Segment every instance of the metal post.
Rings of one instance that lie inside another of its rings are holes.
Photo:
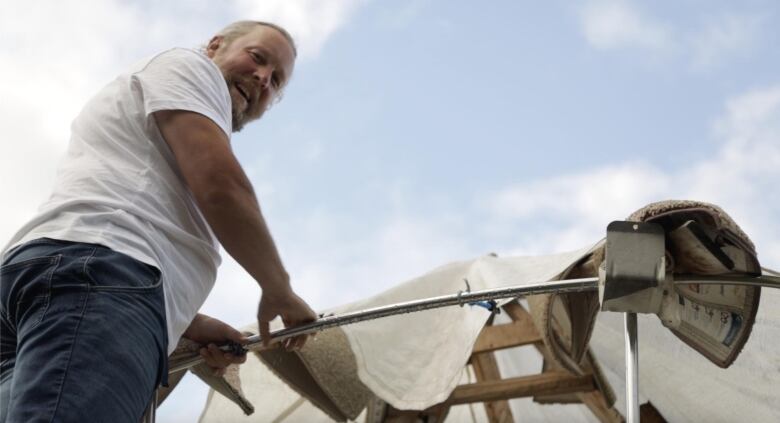
[[[626,411],[628,423],[639,423],[639,402],[638,387],[639,383],[638,362],[638,340],[637,317],[636,313],[625,313],[625,350],[626,372]]]
[[[155,390],[141,420],[141,423],[155,423],[156,419],[156,411],[158,404],[158,390]]]

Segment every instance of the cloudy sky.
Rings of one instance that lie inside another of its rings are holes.
[[[778,3],[770,0],[660,2],[616,0],[565,2],[402,0],[274,0],[186,1],[52,0],[6,4],[0,17],[0,76],[2,80],[0,188],[5,200],[0,211],[0,238],[6,240],[30,217],[49,192],[59,158],[67,146],[70,123],[86,100],[132,62],[173,46],[198,46],[231,20],[249,18],[268,20],[285,25],[297,39],[301,57],[284,99],[259,122],[233,137],[235,151],[253,182],[296,289],[318,310],[369,296],[438,265],[491,252],[502,254],[544,254],[582,247],[602,238],[606,225],[653,201],[673,198],[703,200],[723,206],[753,239],[763,265],[780,268],[780,75]],[[239,327],[252,321],[260,291],[254,282],[229,258],[203,311]],[[160,410],[159,422],[195,421],[206,395],[199,382],[189,379]]]

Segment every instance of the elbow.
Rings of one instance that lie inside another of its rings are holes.
[[[254,198],[254,193],[252,188],[248,181],[222,174],[223,175],[213,175],[205,177],[203,182],[196,187],[190,187],[193,193],[200,209],[211,209],[227,207],[232,207],[237,203],[241,203],[245,202],[247,198]]]

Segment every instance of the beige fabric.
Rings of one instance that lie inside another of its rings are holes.
[[[239,365],[229,365],[224,376],[214,376],[210,368],[206,364],[201,364],[188,369],[194,374],[212,388],[220,393],[240,407],[243,412],[248,415],[254,413],[254,408],[244,396],[241,387],[241,381],[239,375]],[[197,353],[203,346],[182,336],[179,341],[174,351],[169,358],[169,366],[173,365],[182,358],[190,357],[193,353]],[[171,387],[162,391],[162,396],[160,401],[164,400],[175,387],[186,371],[176,373],[175,382]]]
[[[359,378],[372,392],[398,409],[423,409],[445,400],[456,386],[476,339],[490,315],[483,307],[465,306],[438,309],[391,317],[343,327],[356,358]],[[473,291],[542,282],[558,278],[571,264],[581,259],[590,248],[585,248],[574,252],[534,257],[497,257],[487,256],[472,260],[446,265],[371,298],[345,306],[336,312],[358,310],[422,298],[453,294],[466,289],[465,279]]]
[[[651,204],[633,213],[627,220],[653,222],[662,225],[667,233],[668,255],[672,262],[667,270],[671,275],[680,274],[714,275],[728,273],[759,275],[761,271],[753,243],[728,214],[716,205],[694,201],[669,200]],[[679,338],[718,366],[726,368],[732,364],[749,338],[758,309],[761,287],[697,285],[691,285],[675,286],[675,295],[668,295],[659,314],[662,322]],[[704,239],[697,241],[687,228],[692,225],[697,227]]]
[[[259,352],[258,356],[272,372],[287,382],[290,387],[304,396],[335,420],[355,419],[365,407],[372,394],[358,379],[355,359],[346,336],[339,327],[320,332],[315,338],[308,341],[300,351],[288,352],[278,348]]]
[[[555,361],[553,367],[565,369],[576,374],[581,374],[585,372],[582,365],[595,321],[595,317],[599,310],[599,298],[595,291],[585,293],[551,294],[528,296],[527,300],[530,308],[530,313],[546,347],[551,353],[551,359]],[[592,277],[597,276],[597,266],[603,258],[604,241],[600,241],[586,256],[569,266],[559,279],[570,279]]]

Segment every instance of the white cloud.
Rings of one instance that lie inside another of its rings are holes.
[[[618,0],[598,0],[589,2],[583,9],[581,15],[581,21],[586,39],[593,46],[600,49],[607,49],[633,47],[638,47],[661,51],[671,47],[671,40],[672,36],[670,28],[643,15],[637,8],[626,1]]]
[[[299,225],[300,230],[299,239],[287,255],[296,285],[318,305],[329,307],[364,298],[382,291],[444,263],[481,253],[470,250],[461,217],[417,216],[399,215],[390,217],[376,228],[363,233],[358,237],[344,237],[340,229],[349,225],[338,219],[320,214],[312,219],[310,224]],[[312,227],[329,228],[317,230]]]
[[[300,57],[306,59],[316,57],[329,37],[345,24],[350,17],[365,0],[266,0],[262,1],[250,0],[236,0],[238,16],[244,19],[255,19],[268,21],[281,25],[290,32],[298,45]]]
[[[517,233],[514,247],[510,248],[509,254],[543,254],[576,249],[593,243],[604,236],[607,223],[626,217],[639,206],[666,198],[674,185],[670,177],[654,167],[642,162],[632,162],[607,166],[575,174],[566,174],[549,179],[504,188],[486,197],[483,204],[496,221],[492,225],[496,227],[513,227]]]
[[[494,206],[496,213],[500,216],[512,216],[516,218],[532,218],[542,214],[562,217],[576,215],[578,221],[602,221],[605,213],[623,212],[627,214],[637,204],[657,196],[668,189],[669,181],[667,176],[647,164],[636,162],[601,168],[583,174],[565,175],[506,189],[496,196]]]
[[[713,133],[723,144],[717,155],[696,165],[686,176],[694,182],[690,188],[692,194],[701,196],[723,206],[755,241],[762,259],[773,266],[780,267],[780,224],[776,219],[780,214],[780,198],[777,194],[780,177],[780,85],[768,88],[750,91],[727,102],[724,115],[713,123]]]
[[[780,263],[780,223],[776,220],[780,213],[780,197],[776,195],[780,172],[780,86],[747,92],[727,102],[725,113],[713,123],[713,133],[720,146],[715,153],[683,168],[667,171],[645,163],[623,163],[498,190],[487,202],[493,216],[508,225],[513,220],[521,222],[547,222],[540,231],[529,227],[530,236],[518,239],[518,251],[528,252],[532,245],[568,249],[584,245],[603,235],[605,226],[609,221],[625,217],[632,211],[652,201],[675,198],[706,201],[722,206],[751,237],[766,265],[777,267]]]
[[[682,60],[693,71],[704,71],[723,64],[730,60],[748,55],[760,39],[762,28],[765,20],[761,16],[736,13],[723,13],[704,16],[698,25],[683,27],[654,17],[641,9],[636,2],[629,0],[590,0],[581,8],[579,17],[584,37],[591,46],[600,50],[634,50],[651,53],[653,58]]]

